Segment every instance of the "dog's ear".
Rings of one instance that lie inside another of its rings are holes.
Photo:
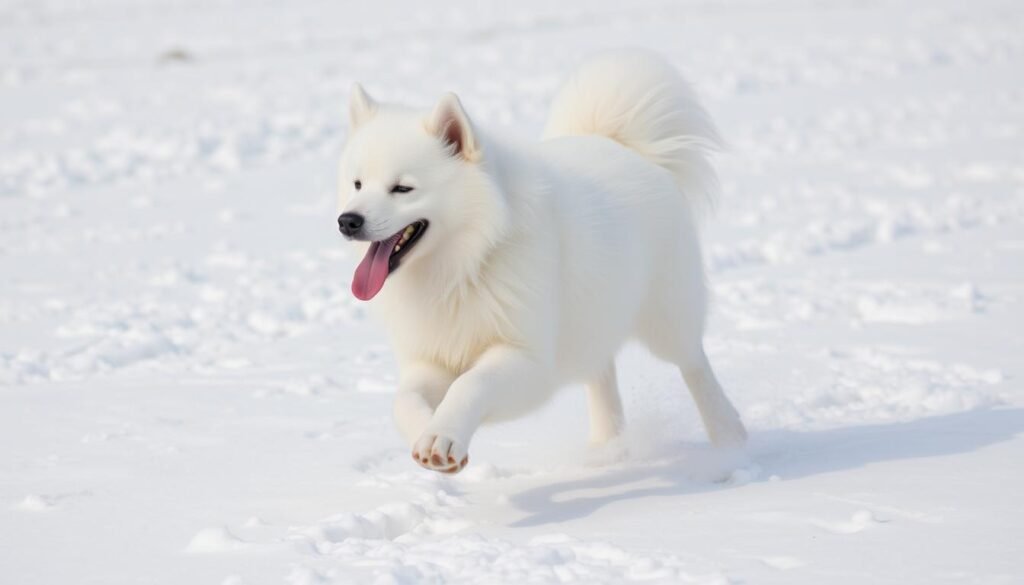
[[[377,103],[370,97],[359,83],[354,83],[350,92],[349,107],[350,130],[353,131],[373,116],[377,108]]]
[[[453,155],[470,162],[477,162],[480,158],[480,149],[470,120],[457,96],[453,93],[447,93],[441,99],[427,121],[428,130],[443,141],[450,148]]]

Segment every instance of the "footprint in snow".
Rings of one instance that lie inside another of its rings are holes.
[[[43,512],[52,510],[56,508],[56,504],[53,498],[43,495],[30,494],[26,496],[18,503],[12,507],[15,509],[32,512]]]
[[[374,473],[389,463],[401,459],[404,463],[406,451],[399,449],[385,449],[363,457],[352,464],[352,468],[356,471],[362,473]]]
[[[804,561],[798,558],[787,556],[772,556],[768,557],[763,557],[759,559],[761,562],[770,567],[779,570],[789,570],[802,567],[806,565]]]
[[[851,534],[858,533],[874,525],[888,522],[888,519],[879,517],[868,510],[862,509],[854,513],[848,522],[828,522],[817,520],[811,522],[812,524],[829,532],[836,534]]]
[[[220,553],[240,551],[247,548],[248,544],[229,530],[226,526],[203,529],[196,533],[185,548],[185,552],[196,554]]]
[[[47,512],[59,508],[62,502],[75,498],[89,496],[93,494],[89,491],[76,492],[57,494],[28,494],[20,501],[12,506],[12,509],[30,512]]]

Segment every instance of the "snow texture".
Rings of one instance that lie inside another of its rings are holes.
[[[0,8],[0,582],[23,585],[102,584],[735,583],[1024,583],[1024,132],[1024,3],[1006,0],[874,1],[740,0],[397,3],[146,0],[11,0]],[[466,472],[446,478],[418,469],[390,425],[390,401],[397,374],[386,340],[348,291],[355,259],[335,232],[335,166],[345,136],[347,88],[359,79],[379,98],[427,106],[446,90],[457,91],[474,119],[497,130],[536,137],[557,84],[575,62],[598,49],[639,43],[663,53],[691,78],[730,146],[717,161],[724,191],[704,231],[714,305],[707,340],[710,357],[753,434],[743,453],[714,452],[675,372],[632,345],[618,359],[630,430],[618,443],[588,450],[583,392],[569,387],[538,415],[479,433]]]

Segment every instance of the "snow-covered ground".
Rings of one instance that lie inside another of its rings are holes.
[[[7,0],[0,5],[0,582],[13,584],[506,583],[1023,583],[1024,575],[1024,6],[1019,0],[872,1],[748,0],[621,3],[607,0],[429,3],[152,0]],[[753,432],[748,453],[727,455],[709,450],[693,406],[673,371],[631,346],[619,358],[629,424],[627,458],[587,450],[584,396],[574,387],[533,418],[480,432],[473,445],[471,466],[458,477],[442,477],[417,468],[389,422],[396,367],[382,334],[348,292],[354,259],[335,231],[335,160],[346,135],[346,89],[357,78],[381,98],[428,105],[445,89],[457,90],[477,121],[512,132],[537,134],[557,82],[572,63],[598,47],[640,44],[662,51],[693,79],[733,148],[718,161],[725,193],[706,228],[707,258],[716,301],[708,338],[710,356]]]

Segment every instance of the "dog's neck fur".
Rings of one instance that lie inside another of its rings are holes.
[[[501,157],[487,155],[503,148],[499,141],[478,132],[477,140],[483,145],[483,160],[464,172],[452,186],[450,196],[459,200],[462,211],[461,225],[443,227],[446,233],[439,235],[446,239],[439,248],[410,266],[406,276],[424,289],[424,293],[434,295],[439,299],[457,298],[472,294],[477,287],[485,264],[498,247],[506,243],[511,227],[509,223],[510,207],[518,203],[510,198],[515,195],[504,190],[501,178],[505,170],[496,163]]]
[[[509,277],[510,272],[492,270],[491,265],[500,260],[503,247],[520,245],[510,223],[511,207],[527,202],[513,200],[517,194],[506,189],[505,174],[510,170],[498,167],[494,161],[509,159],[504,151],[501,156],[487,156],[504,147],[498,141],[483,137],[483,160],[453,184],[451,195],[465,202],[462,223],[456,226],[445,226],[444,242],[430,253],[396,272],[381,294],[378,308],[383,310],[385,320],[391,322],[396,350],[443,365],[455,372],[464,371],[487,346],[497,341],[519,341],[522,337],[514,316],[523,299],[522,282],[506,281],[499,277]],[[447,330],[461,341],[453,342],[435,334],[440,330]],[[451,348],[461,348],[458,356],[451,353]],[[413,321],[420,327],[409,327]],[[459,324],[467,324],[464,331]]]

